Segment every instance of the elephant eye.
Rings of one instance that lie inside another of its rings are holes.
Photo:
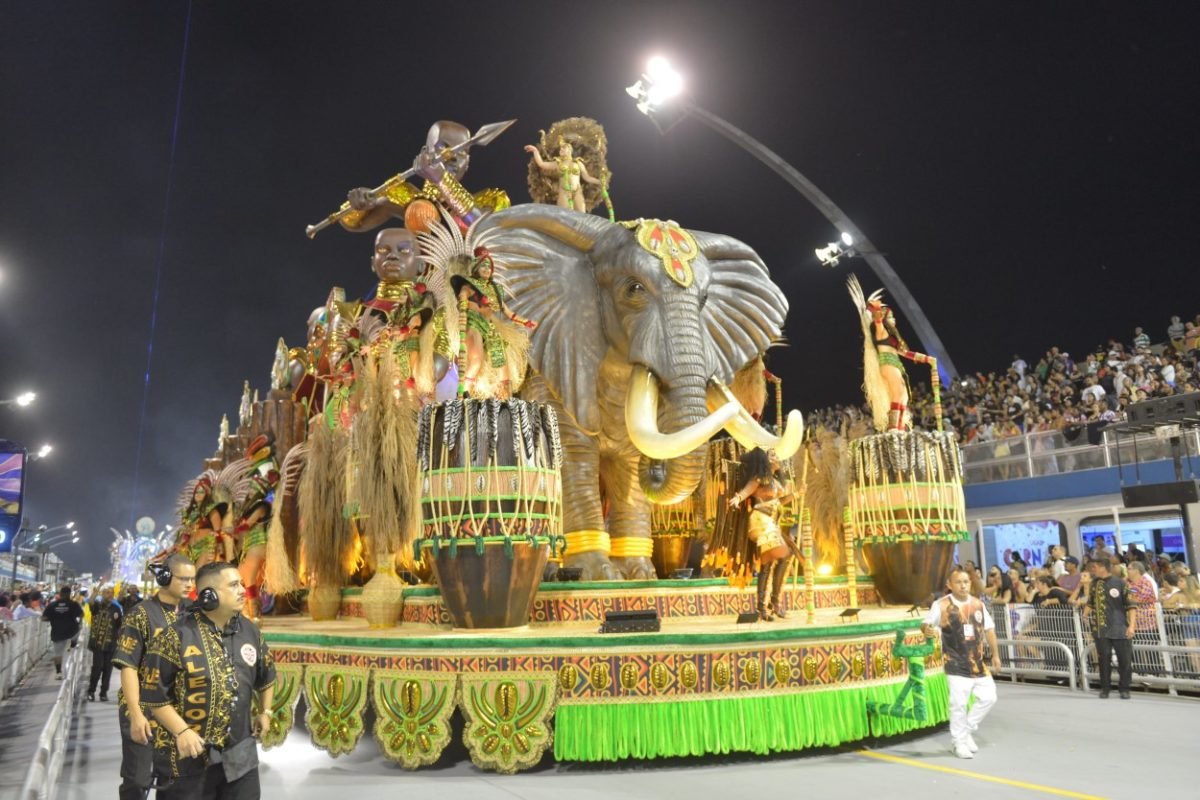
[[[635,281],[631,281],[626,288],[626,293],[628,297],[633,297],[645,292],[645,287],[641,282]]]
[[[698,310],[703,310],[707,302],[708,296],[708,292],[706,291],[700,296]]]

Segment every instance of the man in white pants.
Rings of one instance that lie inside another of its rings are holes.
[[[985,636],[991,651],[991,667],[997,671],[1001,667],[992,617],[979,599],[970,595],[970,577],[962,567],[954,567],[946,584],[950,594],[936,601],[923,621],[922,632],[931,637],[935,629],[940,630],[949,690],[950,728],[953,752],[960,758],[973,758],[978,749],[972,735],[997,700],[995,683],[984,661],[983,640]],[[975,701],[968,710],[972,694]]]

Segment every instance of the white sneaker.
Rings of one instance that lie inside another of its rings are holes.
[[[973,752],[965,741],[961,742],[957,742],[954,744],[953,751],[956,756],[963,759],[973,759],[974,755]]]
[[[979,747],[973,738],[969,733],[965,738],[964,742],[967,748],[972,753],[978,753]]]

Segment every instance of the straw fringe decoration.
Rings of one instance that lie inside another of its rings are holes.
[[[353,563],[357,556],[348,520],[342,512],[346,496],[346,479],[349,438],[341,429],[332,430],[326,425],[313,425],[305,467],[299,486],[300,538],[309,586],[319,583],[340,586],[353,569]]]
[[[384,553],[395,554],[410,549],[417,536],[420,520],[417,467],[414,444],[416,440],[416,409],[410,393],[399,390],[399,370],[393,353],[385,351],[380,357],[365,363],[359,373],[362,409],[355,419],[352,444],[355,497],[360,530],[366,530],[374,557]]]

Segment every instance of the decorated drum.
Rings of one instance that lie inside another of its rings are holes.
[[[418,422],[418,451],[422,497],[422,537],[417,543],[415,556],[431,559],[444,604],[456,627],[473,628],[512,627],[527,624],[536,591],[549,556],[561,539],[561,447],[556,415],[551,407],[513,399],[509,401],[457,399],[424,407]]]
[[[883,433],[851,441],[852,481],[848,495],[849,517],[854,543],[874,581],[877,590],[885,602],[915,604],[925,602],[942,590],[955,559],[955,546],[968,538],[959,450],[952,434],[917,431]]]
[[[653,505],[651,511],[651,536],[653,544],[652,560],[659,578],[670,578],[674,571],[687,567],[692,546],[698,535],[696,508],[698,498],[690,497],[681,502],[669,505]]]

